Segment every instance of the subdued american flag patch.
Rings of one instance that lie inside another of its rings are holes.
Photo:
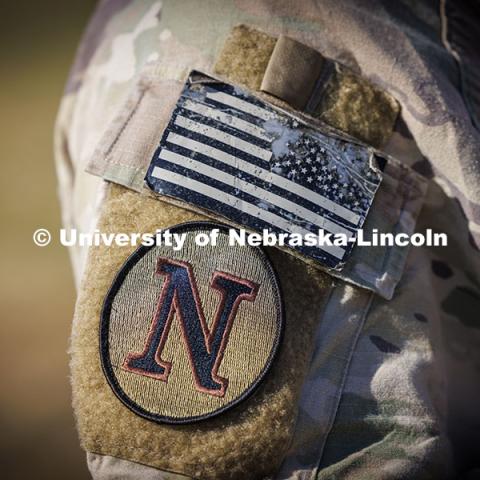
[[[362,145],[348,141],[332,133],[321,131],[289,113],[274,107],[244,90],[192,71],[151,162],[146,178],[147,185],[157,193],[177,199],[225,218],[237,224],[256,231],[267,230],[274,233],[318,234],[320,229],[333,234],[341,233],[353,238],[362,226],[381,180],[381,174],[371,166],[372,150]],[[299,251],[331,268],[340,268],[355,244],[350,241],[348,245],[298,246]]]

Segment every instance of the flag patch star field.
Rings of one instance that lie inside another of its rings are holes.
[[[371,166],[372,149],[344,139],[336,134],[323,132],[292,115],[276,108],[238,87],[192,72],[178,101],[152,160],[146,176],[146,184],[156,193],[177,199],[227,219],[238,225],[260,232],[265,229],[276,234],[318,234],[320,228],[327,233],[348,235],[352,239],[363,224],[381,180],[381,174]],[[355,245],[353,240],[346,245],[298,246],[297,250],[330,268],[340,268]]]

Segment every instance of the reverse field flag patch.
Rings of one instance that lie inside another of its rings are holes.
[[[358,229],[362,227],[381,179],[381,174],[372,165],[373,151],[369,148],[315,128],[296,117],[275,107],[235,86],[192,72],[179,99],[147,172],[146,183],[156,193],[172,197],[225,218],[239,225],[258,231],[268,230],[275,233],[318,234],[319,230],[334,234],[341,233],[353,240],[346,245],[298,246],[299,251],[331,268],[340,268],[352,250]]]

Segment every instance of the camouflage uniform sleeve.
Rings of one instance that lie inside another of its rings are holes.
[[[92,90],[97,89],[92,84],[99,81],[99,75],[95,70],[96,56],[101,55],[99,49],[108,36],[107,26],[114,16],[122,11],[126,2],[105,0],[100,2],[84,34],[71,69],[57,117],[54,134],[54,150],[58,184],[58,190],[62,213],[62,225],[68,229],[75,229],[79,232],[89,232],[94,228],[97,216],[97,209],[101,201],[102,191],[102,183],[98,178],[85,174],[85,166],[94,149],[95,144],[116,108],[111,99],[103,97],[104,109],[98,110],[94,107],[95,97],[91,97]],[[75,246],[69,249],[76,284],[78,288],[87,252],[85,248]],[[102,110],[106,116],[101,115]]]
[[[270,404],[246,412],[263,412],[265,422],[256,438],[251,423],[222,434],[228,448],[206,467],[202,449],[195,442],[207,428],[200,425],[188,439],[191,458],[162,439],[180,438],[181,425],[165,438],[161,429],[125,410],[108,389],[98,359],[97,333],[101,304],[106,293],[95,284],[78,281],[83,271],[104,287],[119,258],[104,252],[101,256],[76,247],[71,254],[80,294],[75,317],[72,348],[75,408],[82,440],[94,478],[186,478],[259,478],[257,464],[272,453],[267,446],[255,462],[240,447],[244,439],[263,441],[266,433],[274,438],[288,416],[289,429],[268,478],[289,479],[447,479],[478,468],[480,342],[478,316],[480,304],[480,260],[478,252],[480,170],[478,164],[479,133],[471,119],[476,103],[472,90],[476,69],[462,63],[462,51],[477,68],[478,58],[448,19],[452,2],[443,2],[444,11],[425,3],[368,1],[359,6],[353,2],[229,1],[136,2],[102,1],[88,28],[62,102],[56,127],[55,148],[64,226],[89,232],[99,224],[105,227],[140,225],[149,216],[190,219],[180,208],[144,197],[131,189],[139,160],[131,152],[141,155],[143,138],[158,142],[152,123],[167,122],[187,72],[194,69],[211,72],[232,28],[242,23],[264,32],[259,38],[260,49],[240,38],[242,54],[226,58],[225,75],[244,63],[251,67],[239,73],[261,85],[258,77],[272,49],[271,38],[284,34],[341,63],[376,86],[373,96],[382,88],[398,101],[402,111],[389,142],[382,148],[409,172],[393,181],[398,195],[381,197],[387,207],[377,210],[381,219],[422,232],[427,228],[448,234],[448,247],[412,247],[402,255],[391,299],[380,290],[388,281],[360,264],[361,275],[371,275],[376,288],[367,288],[337,279],[327,297],[325,283],[312,279],[310,270],[303,270],[290,285],[304,285],[290,308],[294,315],[316,309],[308,331],[309,340],[295,344],[307,360],[299,389],[283,389],[284,398],[274,418],[267,415],[281,389],[272,389]],[[327,111],[344,120],[336,125],[337,129],[357,118],[359,131],[369,132],[366,112],[357,112],[348,86],[336,89],[348,105]],[[131,116],[141,91],[152,91],[157,103],[142,118]],[[426,196],[415,198],[422,206],[397,205],[405,190],[413,191],[418,182],[428,186]],[[118,132],[126,134],[114,155],[106,159],[111,170],[99,172],[96,159],[105,154]],[[372,255],[379,263],[398,260],[374,251]],[[143,445],[154,442],[156,451],[144,452]],[[109,422],[113,411],[121,431]],[[459,65],[467,79],[457,82]],[[163,463],[159,451],[172,454]],[[222,451],[214,442],[209,453]],[[315,303],[321,295],[325,304]]]

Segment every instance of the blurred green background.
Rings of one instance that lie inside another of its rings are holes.
[[[83,30],[95,4],[93,0],[43,1],[2,2],[0,18],[1,51],[0,126],[1,179],[0,190],[0,248],[1,256],[0,299],[0,478],[5,479],[89,479],[84,454],[78,444],[71,406],[67,349],[75,295],[67,250],[56,242],[44,248],[35,247],[31,235],[37,228],[44,227],[54,231],[61,227],[52,150],[53,125],[66,78]]]

